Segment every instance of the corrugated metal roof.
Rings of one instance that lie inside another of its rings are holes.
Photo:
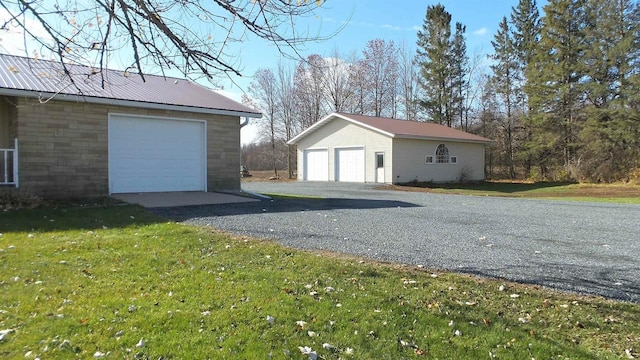
[[[77,65],[67,65],[75,84],[70,81],[59,62],[35,59],[4,54],[0,54],[0,95],[26,95],[48,97],[55,94],[56,99],[80,99],[89,102],[109,103],[114,101],[131,102],[132,106],[161,108],[165,107],[176,110],[237,114],[238,116],[261,117],[259,112],[203,86],[184,79],[151,75],[145,75],[145,81],[137,74],[107,69],[103,71],[105,81],[103,86],[99,69]]]
[[[339,118],[356,124],[393,138],[437,139],[470,142],[491,143],[492,140],[476,135],[442,125],[428,122],[422,122],[358,115],[343,113],[333,113],[324,118],[292,139],[290,143],[296,143],[301,139],[307,136],[330,121]]]

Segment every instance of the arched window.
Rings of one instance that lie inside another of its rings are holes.
[[[436,157],[436,163],[449,163],[450,160],[449,151],[446,145],[444,144],[439,144],[437,148],[435,153]]]

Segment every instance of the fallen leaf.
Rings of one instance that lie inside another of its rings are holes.
[[[296,321],[296,324],[299,332],[301,330],[307,325],[307,322],[300,320],[298,321]]]
[[[328,343],[323,343],[322,347],[327,350],[331,350],[331,351],[335,350],[335,346],[332,345]]]

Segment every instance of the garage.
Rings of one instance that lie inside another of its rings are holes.
[[[345,182],[365,182],[365,153],[364,148],[360,147],[360,148],[335,148],[336,164],[336,181]]]
[[[310,181],[328,181],[329,177],[328,168],[328,149],[308,149],[304,151],[304,171],[303,175],[305,180]]]
[[[109,193],[161,192],[176,191],[206,191],[206,152],[205,139],[206,129],[204,121],[154,117],[110,114],[108,127],[109,177]]]

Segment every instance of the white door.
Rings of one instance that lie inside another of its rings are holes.
[[[304,165],[303,180],[312,181],[328,181],[329,177],[328,170],[328,150],[324,149],[316,149],[312,150],[304,150]]]
[[[344,149],[336,149],[336,181],[347,182],[365,182],[365,163],[364,148],[346,148]]]
[[[384,153],[380,152],[376,152],[375,154],[376,182],[379,183],[384,183],[385,181],[384,159]]]
[[[158,192],[177,191],[206,191],[205,122],[187,120],[121,115],[110,115],[108,139],[110,193]]]

